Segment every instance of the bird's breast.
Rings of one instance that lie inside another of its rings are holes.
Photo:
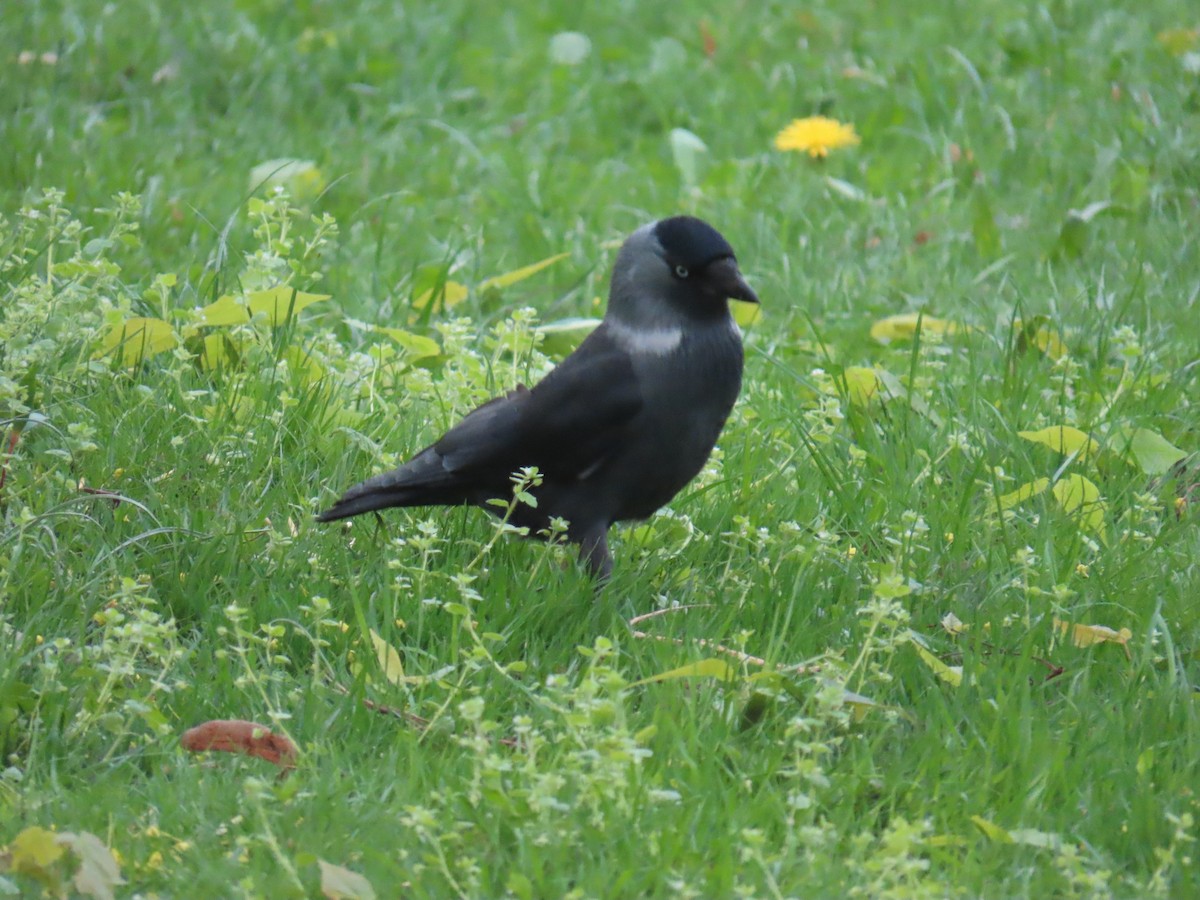
[[[700,471],[709,457],[740,391],[744,355],[739,334],[728,328],[695,335],[685,332],[676,351],[667,355],[635,357],[634,364],[643,395],[643,408],[628,430],[622,454],[611,463],[624,474],[615,479],[619,483],[636,482],[640,488],[624,497],[615,519],[645,518],[670,500]],[[613,476],[602,469],[595,474],[597,478]]]

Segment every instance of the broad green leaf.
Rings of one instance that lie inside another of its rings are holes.
[[[324,178],[314,162],[309,160],[282,158],[266,161],[254,167],[249,174],[249,190],[253,192],[261,188],[284,187],[294,199],[303,202],[313,199],[319,195],[326,185]]]
[[[512,271],[488,278],[477,286],[480,293],[489,289],[502,289],[527,279],[570,255],[564,252]]]
[[[1152,745],[1145,748],[1138,756],[1135,766],[1135,770],[1139,776],[1146,776],[1153,768],[1156,752],[1154,746]]]
[[[916,335],[919,323],[921,329],[935,334],[954,334],[958,329],[955,323],[919,313],[903,313],[881,319],[872,324],[869,335],[879,343],[886,344],[899,340],[910,340]]]
[[[1013,839],[1010,833],[1005,829],[977,815],[972,815],[969,820],[978,827],[983,834],[990,840],[997,843],[1013,843]]]
[[[1101,500],[1097,486],[1084,476],[1069,472],[1053,486],[1053,494],[1065,512],[1077,518],[1081,526],[1103,537],[1105,529],[1106,504]]]
[[[1196,47],[1200,46],[1200,28],[1187,28],[1175,27],[1160,31],[1156,36],[1157,41],[1173,56],[1181,56]]]
[[[1050,478],[1042,477],[1024,485],[1012,492],[1002,495],[996,499],[1000,510],[1006,510],[1024,501],[1045,491],[1050,484]]]
[[[654,675],[633,683],[631,687],[650,683],[685,678],[701,677],[714,678],[724,681],[736,680],[739,674],[738,670],[723,659],[715,658],[708,658],[665,672]]]
[[[843,373],[850,402],[855,406],[866,407],[878,392],[881,385],[881,381],[873,368],[857,366],[845,367]]]
[[[230,326],[248,323],[251,315],[245,305],[236,298],[230,295],[224,295],[216,301],[200,310],[200,324],[211,326]]]
[[[739,327],[744,328],[751,326],[758,322],[762,316],[762,305],[732,298],[728,302],[732,316]]]
[[[1103,213],[1116,214],[1122,212],[1121,208],[1116,206],[1110,201],[1098,201],[1078,210],[1069,210],[1061,228],[1056,250],[1073,259],[1081,256],[1087,246],[1090,236],[1091,224],[1096,217]]]
[[[431,288],[418,295],[413,299],[412,305],[415,310],[424,310],[434,300],[433,312],[439,312],[453,308],[466,300],[469,295],[469,289],[464,285],[456,281],[448,280],[439,288]]]
[[[371,629],[369,632],[375,654],[384,677],[393,685],[400,686],[407,682],[401,658],[397,650],[381,637],[378,633]]]
[[[972,214],[972,234],[976,250],[981,256],[989,258],[998,256],[1001,250],[1001,238],[989,197],[983,188],[977,185],[973,191]]]
[[[671,130],[669,140],[673,160],[684,184],[689,187],[695,186],[698,182],[701,159],[708,149],[704,141],[691,131],[678,127]]]
[[[1127,461],[1140,467],[1144,473],[1154,476],[1163,475],[1179,462],[1186,457],[1187,453],[1169,442],[1158,432],[1145,428],[1121,429],[1116,438],[1115,444],[1124,452]]]
[[[120,365],[131,366],[159,353],[172,349],[179,344],[179,338],[169,323],[159,318],[133,317],[115,326],[110,327],[101,339],[100,345],[93,358],[114,355]]]
[[[1064,455],[1078,455],[1082,458],[1093,456],[1100,450],[1099,445],[1085,433],[1078,429],[1070,426],[1051,426],[1034,431],[1018,431],[1018,436],[1026,440],[1046,446]]]
[[[330,299],[330,295],[322,295],[300,292],[286,285],[270,289],[251,293],[246,296],[247,306],[252,314],[265,313],[271,326],[277,326],[286,322],[290,314],[293,316],[312,304]]]
[[[511,896],[519,900],[531,900],[536,896],[533,883],[526,875],[514,869],[509,871],[505,879],[506,896]]]
[[[542,351],[551,356],[560,357],[570,353],[596,328],[602,323],[600,319],[574,317],[538,325],[535,330],[544,337],[541,344]]]
[[[961,666],[950,666],[940,660],[917,639],[915,635],[910,635],[910,642],[914,647],[922,661],[941,679],[955,687],[961,686],[963,675]]]
[[[353,871],[318,858],[317,862],[320,870],[321,882],[321,892],[327,900],[375,900],[376,894],[371,883],[363,876]]]
[[[1056,330],[1050,327],[1050,318],[1041,314],[1026,321],[1015,319],[1012,326],[1017,333],[1017,350],[1024,353],[1031,345],[1053,360],[1057,360],[1067,355],[1068,349]]]
[[[440,355],[441,349],[436,340],[427,336],[414,333],[403,329],[379,326],[375,326],[375,330],[387,336],[398,343],[406,352],[410,359],[421,359]]]
[[[938,427],[943,426],[943,419],[922,397],[917,394],[909,392],[898,378],[892,373],[882,367],[875,367],[874,372],[882,386],[885,397],[905,398],[912,409],[927,418]]]

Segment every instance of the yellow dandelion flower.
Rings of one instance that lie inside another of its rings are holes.
[[[845,124],[823,116],[816,116],[794,120],[775,137],[774,144],[777,149],[783,151],[807,151],[812,158],[825,158],[830,150],[859,144],[860,138],[851,124]]]

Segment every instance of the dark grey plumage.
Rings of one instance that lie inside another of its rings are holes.
[[[568,539],[580,545],[580,555],[594,575],[607,579],[613,565],[605,537],[613,522],[646,518],[668,502],[703,468],[740,391],[743,363],[741,335],[727,307],[729,297],[758,303],[758,297],[741,276],[732,248],[717,231],[699,219],[683,216],[661,220],[638,229],[625,241],[616,259],[605,320],[578,348],[531,390],[522,386],[475,409],[437,441],[402,466],[354,486],[317,519],[330,521],[388,507],[471,504],[494,510],[486,501],[511,496],[510,474],[523,467],[536,465],[544,481],[534,492],[538,507],[519,505],[511,521],[537,535],[554,516],[569,520]]]

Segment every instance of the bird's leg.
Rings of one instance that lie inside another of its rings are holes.
[[[584,535],[580,542],[580,561],[585,563],[592,577],[596,579],[598,585],[602,585],[610,579],[612,570],[612,558],[607,545],[607,528],[599,528]]]

